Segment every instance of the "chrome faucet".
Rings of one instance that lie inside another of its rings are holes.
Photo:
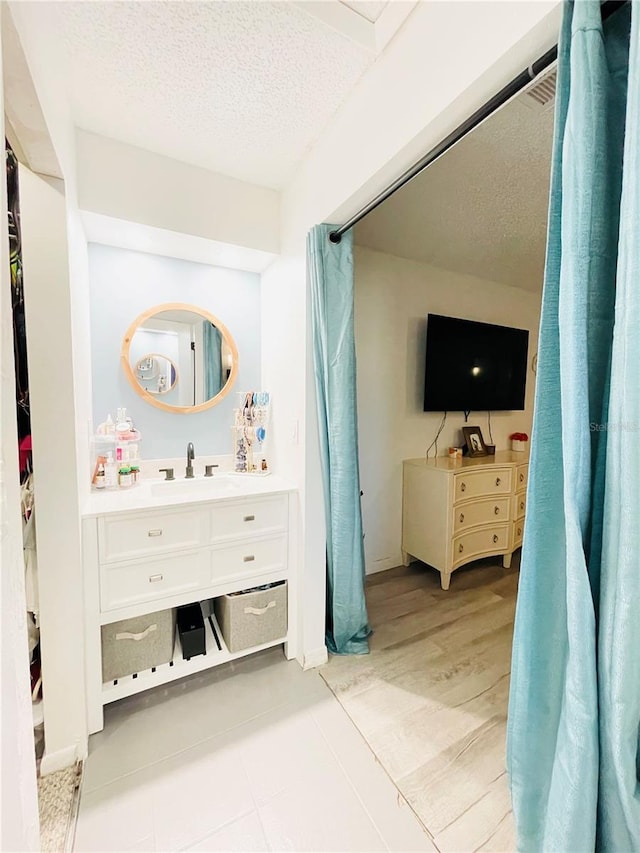
[[[193,478],[194,476],[192,463],[195,458],[194,446],[192,442],[189,442],[187,446],[187,464],[186,469],[185,478]]]

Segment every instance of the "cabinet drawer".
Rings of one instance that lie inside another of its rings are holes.
[[[489,471],[472,471],[455,474],[454,497],[455,502],[476,497],[505,494],[509,494],[511,490],[511,468],[496,468]]]
[[[516,520],[524,517],[526,510],[526,492],[520,492],[513,496],[512,501],[513,502],[512,509],[512,519]]]
[[[251,499],[237,503],[227,503],[212,507],[209,511],[210,541],[214,542],[229,539],[286,531],[288,522],[288,504],[286,496],[282,495],[269,498],[261,498]]]
[[[522,491],[526,490],[528,478],[528,471],[529,465],[527,463],[517,466],[516,471],[516,491]]]
[[[513,523],[513,546],[514,548],[518,547],[522,545],[524,530],[524,518],[521,518]]]
[[[207,585],[206,561],[198,550],[165,557],[129,563],[122,563],[101,566],[101,610],[106,611],[144,602],[150,602]]]
[[[286,536],[258,540],[253,540],[228,547],[211,550],[210,559],[210,583],[216,583],[235,578],[241,579],[279,569],[286,570],[287,562],[287,541]]]
[[[453,539],[453,548],[452,561],[454,566],[491,553],[505,553],[509,547],[509,538],[511,531],[511,525],[503,525],[467,532]]]
[[[201,515],[199,510],[188,510],[174,511],[169,510],[125,516],[101,518],[99,528],[99,549],[100,561],[104,563],[133,559],[162,552],[193,548],[201,545]]]
[[[480,525],[486,525],[509,520],[516,516],[510,515],[510,499],[505,496],[488,499],[462,503],[455,507],[453,512],[454,518],[453,525],[454,535],[468,528]]]

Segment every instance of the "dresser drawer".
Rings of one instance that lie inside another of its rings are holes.
[[[505,553],[509,548],[509,539],[511,531],[511,525],[502,525],[500,526],[470,531],[460,535],[453,539],[453,548],[452,561],[454,566],[491,553]]]
[[[529,466],[528,463],[516,466],[516,491],[522,491],[526,490],[528,478],[528,470]]]
[[[511,480],[512,472],[510,468],[495,468],[490,471],[476,470],[456,474],[454,478],[454,501],[457,502],[471,498],[485,496],[507,494],[511,493]]]
[[[287,536],[282,536],[243,542],[229,547],[219,548],[212,550],[210,556],[210,582],[214,584],[235,578],[241,579],[280,569],[286,572],[287,562]]]
[[[512,519],[516,520],[524,517],[526,510],[526,492],[520,492],[512,497]]]
[[[170,510],[102,518],[99,525],[99,552],[100,562],[105,563],[131,559],[164,552],[182,550],[197,547],[201,544],[202,534],[201,515],[200,510]]]
[[[207,586],[206,557],[201,556],[206,552],[192,551],[185,553],[141,561],[103,565],[101,569],[101,610],[107,611],[145,602],[152,602],[170,596]]]
[[[461,503],[453,510],[453,525],[454,535],[468,528],[480,525],[486,525],[509,520],[514,517],[510,512],[510,500],[508,496],[494,498]]]
[[[275,497],[250,499],[236,503],[226,503],[212,507],[209,511],[209,533],[211,542],[221,541],[229,539],[287,531],[288,522],[288,501],[285,495],[273,496]]]
[[[521,518],[513,523],[513,548],[519,547],[522,545],[524,530],[524,518]]]

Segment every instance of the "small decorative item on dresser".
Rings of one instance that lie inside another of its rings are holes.
[[[528,435],[523,432],[513,432],[509,437],[511,441],[511,447],[512,451],[523,452],[527,450]]]
[[[479,457],[488,455],[480,427],[476,426],[462,427],[462,429],[466,444],[469,457]]]
[[[462,457],[462,449],[459,447],[448,447],[448,455],[451,459],[456,460],[460,460]]]

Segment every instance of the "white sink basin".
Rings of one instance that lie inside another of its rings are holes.
[[[168,481],[160,481],[151,484],[151,494],[155,496],[186,495],[200,495],[205,498],[210,495],[215,496],[222,494],[235,494],[241,489],[237,478],[215,475],[207,478],[179,479]]]

